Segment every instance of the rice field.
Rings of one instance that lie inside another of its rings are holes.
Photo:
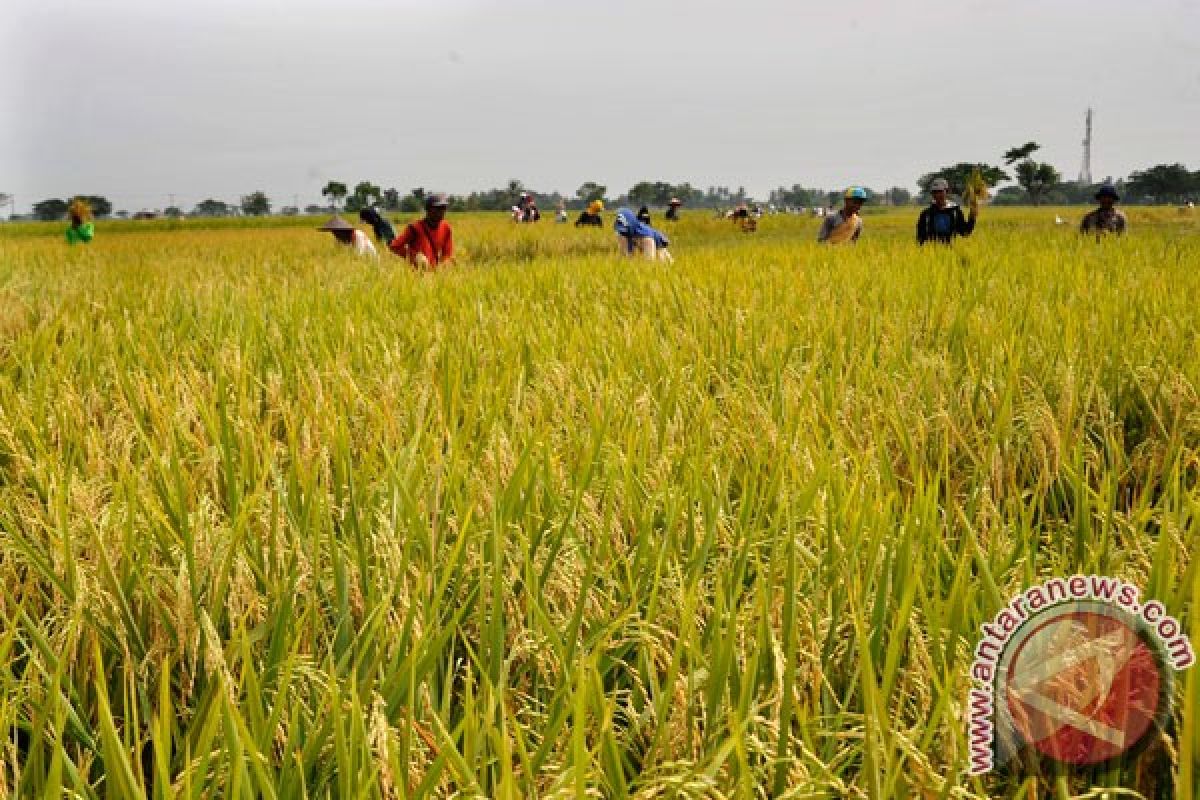
[[[1178,674],[1172,726],[1140,757],[1087,773],[1051,769],[967,776],[966,700],[978,628],[1022,588],[1052,576],[1118,575],[1162,602],[1200,644],[1200,216],[1133,208],[1130,237],[1099,242],[1076,235],[1079,209],[985,209],[976,236],[947,248],[914,245],[915,208],[868,215],[861,243],[849,249],[817,246],[815,219],[769,216],[751,236],[696,211],[671,228],[673,266],[616,259],[612,233],[550,223],[517,227],[501,215],[451,215],[462,263],[437,275],[418,275],[387,254],[377,265],[338,251],[310,218],[280,224],[100,223],[92,246],[67,249],[60,225],[0,225],[0,796],[96,798],[1036,798],[1200,796],[1200,669]]]

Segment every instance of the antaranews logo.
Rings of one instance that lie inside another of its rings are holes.
[[[981,628],[982,636],[974,651],[968,709],[969,774],[986,774],[1030,747],[1042,756],[1069,765],[1093,765],[1131,752],[1169,721],[1174,672],[1192,667],[1196,657],[1182,625],[1156,599],[1142,602],[1139,588],[1114,577],[1077,575],[1067,578],[1054,578],[1023,591]]]

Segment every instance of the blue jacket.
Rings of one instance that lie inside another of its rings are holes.
[[[614,224],[614,230],[621,236],[627,238],[630,250],[635,239],[648,237],[654,240],[657,248],[669,248],[669,239],[663,234],[649,225],[637,219],[636,215],[630,208],[622,207],[616,213]]]

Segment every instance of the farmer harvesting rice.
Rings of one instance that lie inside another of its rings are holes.
[[[513,220],[517,222],[529,223],[540,221],[540,212],[536,204],[535,199],[531,193],[523,192],[520,196],[517,204],[513,207],[512,212]]]
[[[618,235],[619,248],[623,255],[632,256],[639,251],[646,259],[672,262],[673,258],[668,250],[669,241],[665,235],[638,219],[630,208],[622,208],[617,211],[614,229]]]
[[[603,222],[600,213],[605,209],[601,200],[592,200],[580,214],[574,224],[576,227],[583,226],[602,226]]]
[[[373,207],[370,207],[359,210],[359,216],[360,220],[371,226],[377,239],[385,245],[389,243],[395,238],[396,234],[394,228],[390,222],[380,214],[378,210]]]
[[[818,241],[831,244],[856,243],[862,231],[863,223],[859,213],[868,195],[864,188],[855,186],[847,189],[844,194],[844,205],[841,211],[825,217],[819,231]]]
[[[955,236],[969,236],[974,230],[978,213],[977,208],[973,205],[968,216],[964,217],[961,207],[948,201],[947,194],[949,187],[945,179],[937,178],[929,185],[933,201],[920,215],[917,224],[917,242],[922,245],[931,240],[941,243],[950,243]]]
[[[752,233],[756,231],[757,227],[757,220],[753,217],[749,208],[744,202],[726,214],[726,217],[732,220],[743,232]]]
[[[646,205],[642,205],[639,209],[636,216],[639,221],[649,225],[651,224],[651,217],[649,209]]]
[[[340,245],[351,247],[357,255],[378,258],[378,253],[366,234],[356,228],[352,224],[335,214],[332,218],[317,230],[331,232],[336,240]]]
[[[1119,199],[1116,189],[1110,184],[1103,184],[1096,193],[1095,197],[1100,207],[1086,214],[1081,222],[1080,232],[1084,234],[1095,233],[1098,239],[1104,233],[1124,234],[1129,229],[1125,214],[1114,206]]]
[[[434,269],[453,260],[453,238],[450,226],[444,219],[449,203],[446,194],[432,194],[427,197],[425,203],[426,213],[424,218],[408,224],[389,246],[396,255],[407,258],[413,266],[423,269]]]
[[[94,226],[91,220],[92,214],[91,209],[87,202],[77,197],[70,205],[68,211],[70,224],[66,232],[66,239],[69,245],[80,243],[85,244],[90,243],[94,237]]]
[[[677,221],[679,218],[679,209],[683,202],[679,200],[680,199],[672,197],[668,205],[668,209],[665,215],[666,220]]]

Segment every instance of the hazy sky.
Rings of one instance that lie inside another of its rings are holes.
[[[1005,148],[1033,139],[1068,178],[1079,174],[1084,109],[1095,107],[1093,176],[1120,175],[1155,163],[1180,161],[1200,170],[1200,0],[1076,0],[808,2],[804,0],[505,0],[340,0],[74,0],[4,0],[0,21],[0,192],[15,193],[19,212],[36,200],[79,193],[106,194],[120,209],[162,208],[171,196],[186,209],[207,196],[228,200],[261,188],[279,205],[316,202],[327,179],[464,192],[520,179],[533,188],[571,192],[586,179],[606,184],[614,195],[641,179],[744,187],[760,198],[777,185],[911,187],[919,173],[956,160],[998,161]]]

